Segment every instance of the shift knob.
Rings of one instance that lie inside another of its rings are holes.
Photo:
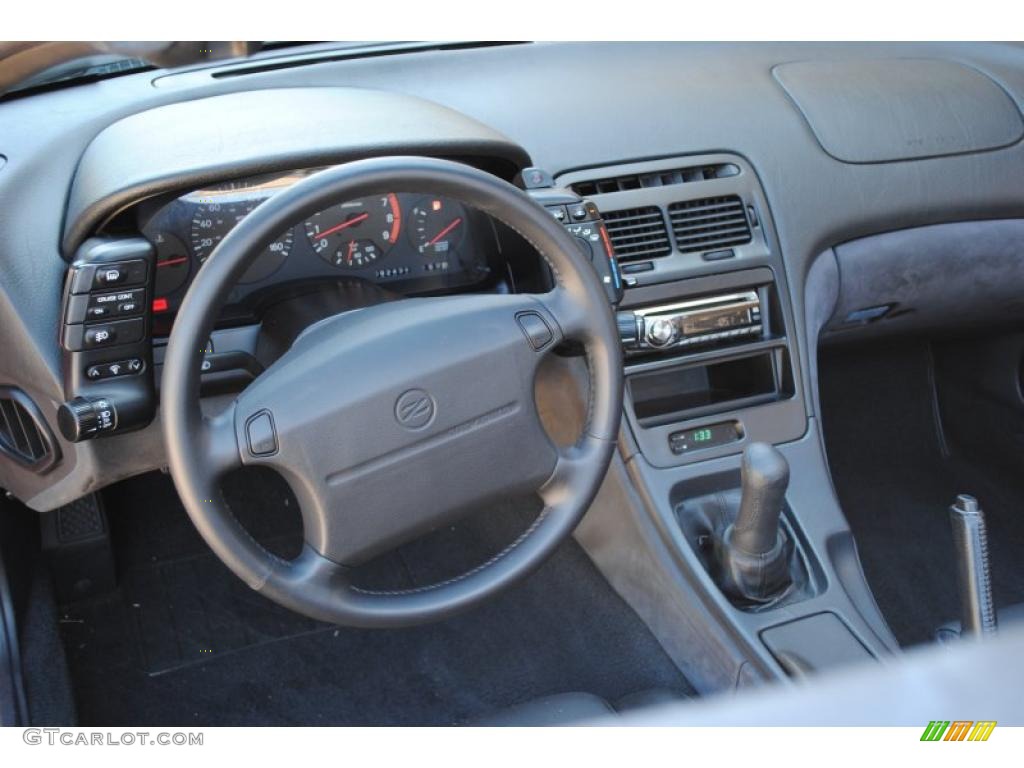
[[[779,533],[779,520],[789,479],[789,466],[783,455],[772,445],[757,442],[748,446],[743,453],[741,468],[741,482],[742,492],[739,512],[732,527],[731,544],[749,554],[765,554],[775,548]]]
[[[767,603],[784,593],[791,583],[790,562],[791,549],[781,531],[780,519],[789,477],[788,462],[777,449],[766,443],[752,443],[744,451],[741,464],[741,498],[736,518],[716,541],[716,554],[718,562],[718,581],[724,591],[747,602]]]

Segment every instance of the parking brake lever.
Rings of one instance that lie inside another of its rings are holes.
[[[997,624],[993,603],[986,528],[983,513],[976,499],[968,494],[960,494],[950,509],[950,515],[956,552],[957,572],[961,606],[961,632],[979,637],[995,633]]]

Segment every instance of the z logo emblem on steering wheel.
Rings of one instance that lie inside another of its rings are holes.
[[[405,392],[397,400],[395,406],[395,417],[399,424],[408,429],[413,430],[423,428],[431,422],[435,414],[435,404],[432,397],[422,389],[413,389]]]

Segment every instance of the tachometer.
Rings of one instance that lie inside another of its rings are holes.
[[[361,268],[369,265],[388,253],[400,235],[402,219],[398,198],[395,193],[338,204],[316,214],[305,222],[305,228],[310,244],[320,257],[334,266],[352,268]]]
[[[194,210],[191,225],[191,245],[200,262],[205,261],[220,242],[234,227],[263,201],[259,200],[233,200],[219,201],[215,198],[205,198]],[[258,257],[240,279],[239,283],[250,283],[265,279],[279,269],[291,251],[293,239],[292,229],[289,230],[269,245]]]

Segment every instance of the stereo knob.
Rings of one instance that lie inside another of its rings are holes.
[[[616,319],[619,333],[620,341],[625,349],[635,349],[639,346],[640,338],[638,317],[631,312],[625,311],[616,313]]]
[[[675,341],[677,337],[677,329],[675,324],[671,318],[662,317],[653,320],[646,328],[646,340],[652,346],[660,348],[667,346]]]

